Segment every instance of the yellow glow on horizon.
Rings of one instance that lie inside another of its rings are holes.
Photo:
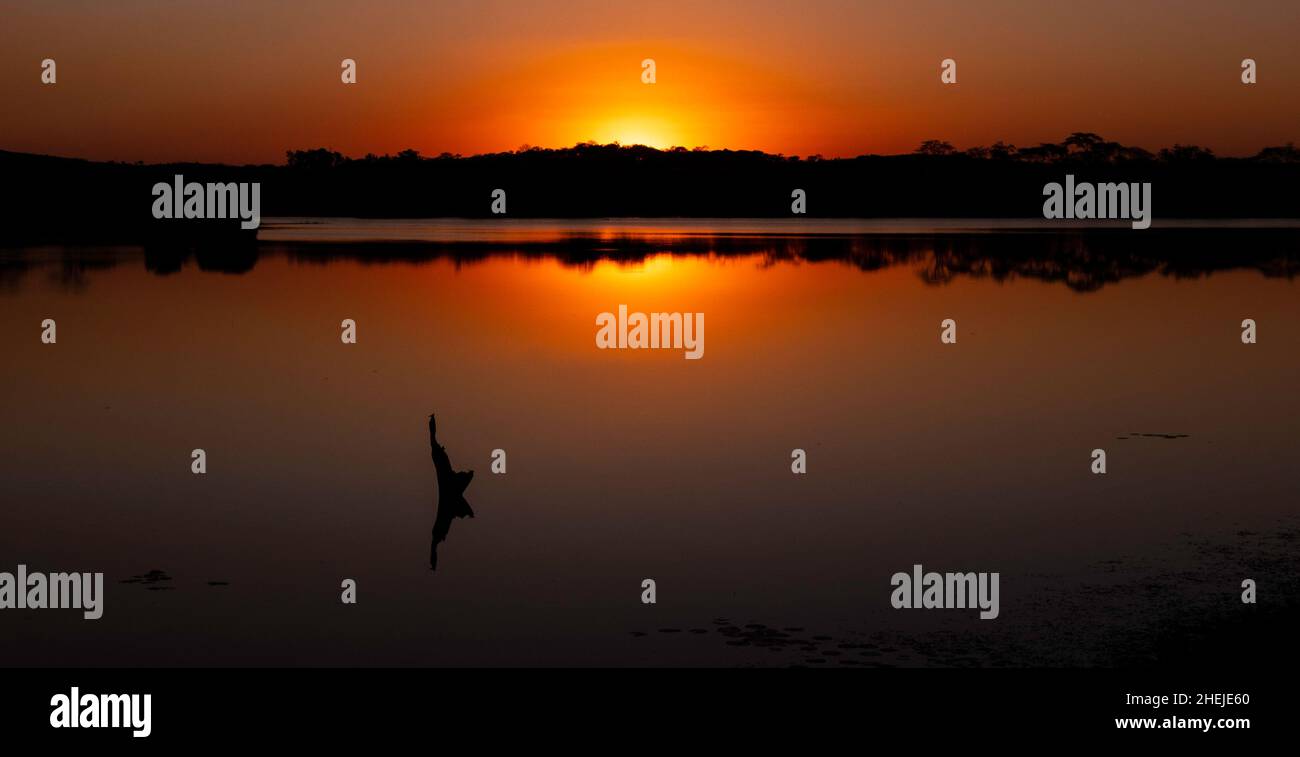
[[[680,132],[670,120],[665,118],[629,116],[613,119],[597,129],[591,138],[600,143],[616,142],[624,146],[641,145],[663,150],[676,146],[692,146],[684,144]]]
[[[511,150],[526,144],[549,148],[569,147],[584,142],[646,146],[658,149],[706,147],[781,151],[796,136],[809,132],[808,123],[830,123],[825,93],[778,70],[716,50],[709,51],[667,43],[615,44],[589,46],[532,57],[522,56],[476,76],[464,86],[430,99],[414,117],[436,124],[445,142],[475,144],[470,152]],[[643,84],[641,62],[646,56],[657,60],[656,82]],[[452,111],[471,112],[473,117],[447,118]]]

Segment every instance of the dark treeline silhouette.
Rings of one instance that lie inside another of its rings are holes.
[[[1300,150],[1292,144],[1267,148],[1249,158],[1222,158],[1201,147],[1176,145],[1154,153],[1104,140],[1095,134],[1075,133],[1062,142],[1020,148],[1002,143],[960,151],[943,141],[926,141],[913,154],[829,159],[741,151],[585,144],[563,149],[523,148],[517,151],[465,157],[447,154],[427,158],[410,149],[392,156],[347,157],[324,148],[288,152],[285,165],[233,166],[189,164],[130,165],[0,152],[0,167],[7,179],[1,189],[7,233],[12,239],[139,237],[142,230],[193,228],[182,223],[156,222],[151,218],[152,186],[179,173],[195,181],[261,181],[263,216],[442,217],[491,217],[491,192],[499,187],[507,192],[507,217],[790,217],[792,189],[806,190],[808,217],[1042,217],[1043,185],[1073,173],[1080,182],[1152,182],[1154,218],[1300,218],[1294,190],[1300,181]]]
[[[445,259],[464,266],[501,256],[558,260],[562,265],[585,269],[604,259],[635,264],[657,254],[733,257],[760,256],[765,264],[841,262],[867,272],[900,265],[914,265],[925,282],[938,285],[960,277],[989,278],[1000,281],[1022,278],[1059,283],[1079,292],[1093,291],[1125,279],[1154,273],[1177,278],[1194,278],[1231,270],[1254,270],[1267,277],[1295,278],[1300,272],[1300,228],[1173,228],[1136,231],[1115,229],[1029,230],[987,232],[778,235],[727,234],[663,237],[630,235],[619,238],[574,234],[560,241],[493,243],[489,242],[265,243],[223,253],[213,248],[157,244],[143,246],[143,264],[159,276],[173,275],[192,263],[202,271],[241,275],[253,269],[262,257],[285,256],[297,263],[321,265],[344,261],[366,265],[419,264]],[[0,291],[21,289],[26,278],[40,271],[71,292],[84,287],[96,271],[139,259],[138,248],[110,251],[65,247],[55,251],[0,255]]]

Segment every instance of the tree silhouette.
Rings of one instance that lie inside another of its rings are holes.
[[[933,156],[944,156],[956,154],[956,149],[948,141],[934,140],[925,140],[921,144],[915,151],[916,154]]]

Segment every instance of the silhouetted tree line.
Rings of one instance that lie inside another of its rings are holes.
[[[926,140],[915,150],[916,154],[932,156],[961,156],[982,160],[1015,161],[1039,164],[1105,165],[1156,161],[1168,164],[1215,160],[1214,151],[1199,146],[1175,144],[1156,153],[1106,140],[1093,132],[1076,132],[1060,143],[1042,143],[1036,146],[1021,148],[1000,141],[989,147],[977,146],[960,152],[946,141]],[[1300,163],[1300,150],[1292,142],[1282,146],[1265,148],[1255,156],[1244,160],[1266,163]]]
[[[1300,174],[1300,150],[1292,144],[1267,148],[1252,158],[1219,158],[1206,148],[1178,144],[1155,153],[1109,141],[1093,133],[1075,133],[1060,143],[1021,147],[1002,143],[959,151],[946,142],[927,140],[913,154],[830,159],[742,151],[585,144],[559,149],[524,147],[517,151],[465,157],[446,153],[425,158],[414,151],[352,159],[326,149],[289,151],[285,167],[287,194],[276,193],[273,215],[352,215],[382,217],[490,216],[490,192],[498,187],[506,192],[508,217],[668,216],[775,217],[791,216],[791,190],[807,191],[807,215],[827,217],[1041,217],[1043,185],[1072,171],[1082,181],[1153,181],[1155,217],[1297,217],[1297,204],[1287,198]]]
[[[390,155],[349,158],[327,148],[287,152],[285,165],[232,166],[189,164],[129,165],[0,152],[0,167],[8,179],[0,189],[10,233],[103,237],[111,228],[130,230],[151,226],[151,187],[179,173],[196,181],[261,181],[262,216],[491,217],[491,191],[505,189],[507,217],[789,217],[792,189],[806,190],[808,217],[1042,217],[1042,186],[1072,172],[1080,182],[1152,182],[1154,218],[1298,218],[1295,189],[1300,182],[1300,150],[1292,144],[1267,148],[1248,158],[1219,158],[1206,148],[1178,144],[1155,153],[1108,141],[1093,133],[1074,133],[1062,142],[1019,147],[1001,142],[959,151],[944,141],[926,140],[913,154],[846,158],[801,157],[750,151],[646,147],[584,143],[558,150],[526,146],[516,151],[469,156],[446,153],[428,158],[411,149]]]

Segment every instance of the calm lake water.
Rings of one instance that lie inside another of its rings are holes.
[[[0,481],[0,570],[104,571],[107,599],[99,622],[72,611],[7,611],[0,615],[0,665],[764,665],[911,664],[1110,665],[1117,637],[1136,660],[1160,656],[1153,622],[1194,600],[1230,616],[1244,578],[1285,572],[1297,511],[1300,350],[1300,249],[1293,230],[1121,232],[1102,237],[964,222],[906,221],[796,229],[767,222],[270,222],[252,252],[44,248],[0,251]],[[919,563],[932,570],[1001,572],[1001,618],[980,622],[973,611],[898,611],[889,607],[890,575]],[[595,315],[623,304],[636,312],[705,312],[705,358],[685,361],[680,350],[596,350]],[[425,421],[432,411],[454,467],[477,471],[465,495],[477,517],[455,520],[432,572],[428,557],[437,492]],[[808,474],[791,474],[791,449],[807,450]],[[1107,475],[1089,472],[1094,447],[1108,451]],[[940,344],[940,321],[956,319],[958,343]],[[342,579],[357,580],[358,604],[340,603]],[[191,449],[207,450],[208,473],[191,474]],[[41,321],[57,319],[57,345],[41,344]],[[356,320],[358,344],[341,344],[340,321]],[[640,603],[642,579],[657,580],[657,604]],[[1257,321],[1258,344],[1241,343],[1242,319]],[[507,474],[489,472],[495,448],[507,452]],[[156,569],[168,580],[121,583]]]

